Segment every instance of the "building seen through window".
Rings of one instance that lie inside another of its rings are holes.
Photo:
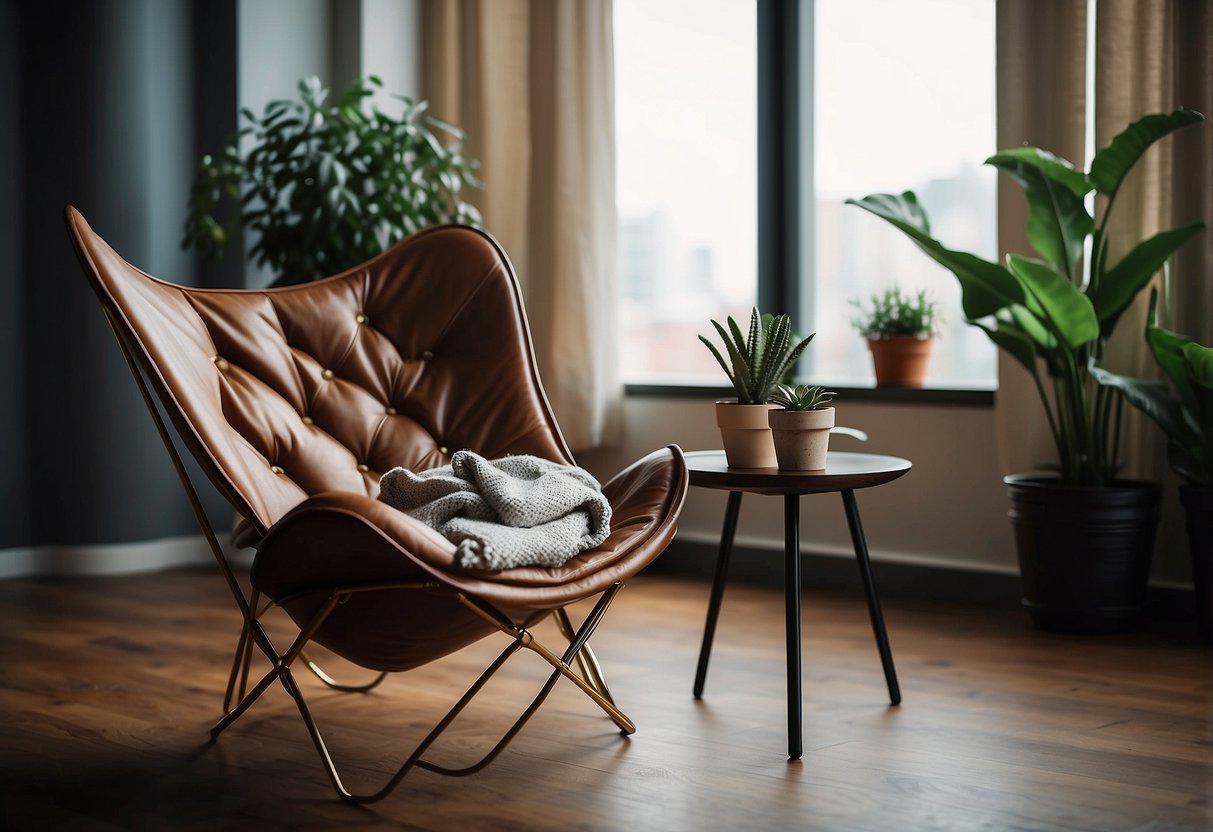
[[[856,311],[848,302],[895,284],[909,291],[925,289],[939,302],[944,327],[932,356],[929,387],[994,387],[996,353],[983,334],[963,322],[956,280],[894,229],[843,200],[876,192],[915,191],[931,217],[933,233],[949,247],[996,259],[996,178],[981,162],[995,150],[994,93],[994,0],[915,0],[899,4],[875,0],[815,0],[812,44],[815,84],[810,96],[815,133],[798,138],[805,163],[813,166],[815,194],[800,194],[802,209],[814,217],[815,235],[804,262],[806,309],[796,317],[797,329],[818,332],[800,374],[842,386],[867,386],[873,382],[865,341],[849,324]],[[615,0],[615,44],[622,370],[626,382],[646,384],[722,384],[721,371],[695,335],[711,333],[709,320],[731,315],[744,322],[757,296],[757,33],[755,4],[749,0]]]

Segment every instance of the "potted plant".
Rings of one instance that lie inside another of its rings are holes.
[[[872,356],[877,387],[923,387],[933,338],[937,333],[937,306],[923,290],[914,295],[904,294],[898,286],[892,286],[884,291],[870,296],[870,308],[865,308],[858,298],[850,301],[860,313],[850,322],[865,339]]]
[[[270,267],[277,276],[275,286],[302,282],[340,272],[367,260],[421,227],[450,222],[479,225],[479,211],[462,199],[466,189],[479,186],[475,174],[478,164],[460,154],[461,130],[424,114],[427,104],[396,95],[404,108],[400,116],[388,115],[370,102],[382,82],[374,75],[353,83],[334,104],[326,104],[327,92],[315,76],[299,81],[299,101],[272,100],[260,118],[247,109],[240,114],[246,123],[216,156],[202,156],[193,185],[182,245],[217,259],[223,254],[226,244],[241,226],[257,233],[248,255],[256,264]]]
[[[1030,373],[1035,382],[1058,453],[1055,475],[1013,475],[1006,477],[1026,605],[1038,627],[1063,631],[1104,632],[1130,629],[1143,605],[1160,499],[1158,484],[1117,480],[1122,400],[1118,387],[1102,383],[1089,368],[1103,357],[1104,344],[1123,312],[1178,247],[1204,227],[1200,221],[1161,232],[1133,246],[1117,263],[1109,262],[1108,220],[1125,176],[1152,143],[1178,129],[1205,121],[1201,114],[1183,108],[1169,114],[1153,114],[1136,121],[1096,153],[1087,172],[1039,148],[1025,146],[999,152],[986,160],[1022,186],[1028,205],[1027,237],[1038,258],[1009,254],[1005,265],[949,249],[931,236],[927,217],[913,193],[872,195],[852,202],[902,230],[927,254],[954,273],[960,282],[965,321],[978,327]],[[1098,218],[1089,213],[1083,200],[1095,190]],[[1091,255],[1082,256],[1089,237]]]
[[[820,386],[778,384],[771,397],[771,402],[782,409],[769,410],[768,419],[772,432],[778,468],[785,471],[812,471],[825,469],[830,434],[835,425],[835,408],[829,404],[836,395]]]
[[[1157,291],[1152,291],[1145,338],[1153,355],[1168,380],[1132,378],[1111,373],[1097,366],[1091,369],[1101,383],[1118,387],[1128,400],[1156,422],[1167,438],[1168,460],[1173,470],[1184,482],[1179,489],[1181,502],[1185,508],[1200,637],[1207,642],[1213,640],[1213,349],[1157,325]]]
[[[712,342],[700,334],[700,339],[708,348],[721,366],[737,394],[736,401],[716,402],[716,415],[729,467],[742,468],[763,468],[776,466],[775,451],[767,414],[773,406],[768,404],[773,388],[793,365],[813,338],[812,334],[793,345],[790,316],[784,315],[760,315],[755,307],[750,318],[748,335],[744,337],[737,323],[730,315],[727,319],[727,329],[715,320],[710,321],[724,343],[729,362]]]

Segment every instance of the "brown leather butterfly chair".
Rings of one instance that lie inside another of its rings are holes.
[[[448,463],[452,451],[467,447],[489,458],[525,453],[572,463],[539,381],[516,278],[507,257],[489,236],[464,226],[426,229],[358,268],[314,283],[263,291],[193,289],[162,282],[125,263],[70,206],[65,217],[83,269],[92,282],[191,499],[195,512],[244,619],[217,736],[278,679],[293,697],[336,790],[344,799],[370,803],[388,794],[414,766],[449,775],[469,774],[490,763],[536,710],[561,675],[573,681],[628,734],[634,724],[616,707],[587,641],[621,585],[662,551],[672,538],[688,484],[685,462],[677,446],[653,452],[603,486],[614,512],[609,539],[557,568],[528,567],[477,573],[458,568],[452,543],[414,519],[376,500],[380,473],[396,465],[424,469]],[[506,633],[511,642],[378,792],[354,796],[343,786],[291,669],[299,660],[325,683],[339,690],[369,690],[387,673],[418,667],[496,632]],[[555,668],[533,702],[481,760],[461,770],[437,766],[421,756],[495,672],[521,647],[536,651]],[[243,518],[240,538],[257,549],[247,598],[225,558],[151,397],[150,387],[203,471]],[[317,668],[303,651],[310,641],[380,675],[363,686],[340,685]],[[286,650],[274,646],[258,619],[272,604],[284,609],[300,630]],[[545,648],[527,629],[552,614],[569,645],[562,650]],[[266,655],[273,668],[244,693],[253,645]],[[580,626],[575,629],[564,607],[600,595]],[[239,676],[238,704],[230,708]]]

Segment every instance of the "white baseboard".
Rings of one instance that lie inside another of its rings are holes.
[[[0,578],[8,578],[51,575],[65,576],[113,575],[147,572],[179,567],[212,564],[214,559],[204,537],[195,535],[128,543],[70,546],[58,545],[0,549]],[[232,566],[248,567],[251,563],[253,550],[234,550],[229,544],[227,536],[223,535],[218,539]]]

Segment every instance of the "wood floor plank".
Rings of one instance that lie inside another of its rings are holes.
[[[214,744],[206,738],[218,714],[240,620],[219,578],[205,570],[131,577],[0,581],[0,829],[408,828],[442,830],[787,830],[1051,830],[1115,832],[1213,830],[1213,653],[1163,624],[1124,637],[1074,638],[1038,633],[1019,614],[953,605],[886,603],[886,616],[905,701],[890,708],[864,605],[855,599],[806,594],[803,617],[805,754],[802,761],[786,760],[782,599],[779,590],[729,586],[703,700],[690,696],[708,591],[702,582],[641,576],[621,594],[594,642],[616,698],[639,728],[627,739],[574,687],[564,682],[498,761],[473,777],[452,779],[414,771],[391,797],[369,809],[348,806],[335,799],[290,697],[276,686]],[[494,637],[426,667],[391,677],[371,694],[335,694],[300,672],[312,709],[351,785],[365,790],[381,783],[505,643]],[[531,655],[508,664],[431,754],[449,765],[467,764],[489,749],[547,676],[547,666]],[[316,660],[343,679],[363,680],[368,674],[316,649]],[[286,617],[271,612],[265,623],[276,643],[287,644],[295,632]]]

